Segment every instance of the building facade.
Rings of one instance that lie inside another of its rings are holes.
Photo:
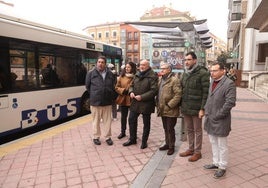
[[[232,58],[228,59],[227,62],[234,65],[237,70],[238,75],[241,79],[241,86],[247,86],[252,81],[251,77],[264,71],[267,71],[268,57],[268,35],[267,31],[268,15],[268,0],[229,0],[228,35],[227,34],[228,40],[227,44]]]
[[[221,55],[222,52],[226,52],[227,48],[227,46],[226,42],[221,39],[213,34],[211,32],[210,35],[212,43],[211,45],[212,47],[206,50],[206,60],[208,64],[210,64],[217,60],[218,56]]]

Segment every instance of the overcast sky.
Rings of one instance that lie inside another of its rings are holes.
[[[67,1],[59,0],[4,0],[5,2],[14,4],[14,7],[10,7],[2,4],[0,4],[0,13],[6,13],[21,17],[33,21],[71,31],[80,32],[88,26],[110,22],[127,21],[138,21],[143,14],[148,10],[150,10],[154,7],[170,6],[170,3],[173,9],[180,11],[188,11],[198,19],[207,19],[208,29],[215,35],[226,41],[228,10],[228,0],[95,0],[65,0]]]

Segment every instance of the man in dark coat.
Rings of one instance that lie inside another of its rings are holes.
[[[158,78],[155,73],[150,66],[149,61],[145,60],[140,61],[139,71],[135,75],[134,79],[130,88],[129,89],[130,98],[132,99],[130,107],[129,124],[130,137],[128,141],[123,144],[123,146],[128,146],[136,143],[137,135],[137,126],[138,116],[142,113],[143,121],[143,133],[142,140],[141,149],[147,148],[147,141],[149,136],[151,123],[151,113],[154,113],[155,109],[155,97],[158,91]]]
[[[214,63],[210,69],[212,81],[210,85],[208,98],[205,107],[205,119],[204,128],[207,132],[212,146],[213,159],[213,163],[208,165],[203,166],[206,169],[213,169],[217,170],[214,175],[214,178],[220,178],[225,174],[228,161],[228,152],[227,137],[231,130],[231,109],[235,106],[236,100],[236,88],[234,82],[225,76],[224,65],[221,63]]]
[[[112,103],[115,99],[117,95],[115,89],[116,79],[114,75],[106,66],[106,57],[100,56],[97,61],[96,66],[92,71],[88,72],[86,79],[86,87],[89,94],[91,108],[91,112],[93,119],[92,123],[93,125],[93,141],[96,146],[101,144],[100,140],[101,132],[100,124],[102,119],[103,125],[104,136],[108,145],[113,145],[113,142],[111,138],[111,123]]]

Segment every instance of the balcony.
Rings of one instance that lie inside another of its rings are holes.
[[[240,27],[241,21],[233,21],[235,22],[231,22],[229,25],[227,35],[228,39],[230,39],[234,38],[234,37],[239,29]]]
[[[128,36],[127,41],[138,41],[140,39],[137,37],[129,37]]]
[[[138,53],[139,51],[140,50],[134,49],[127,49],[127,53]]]
[[[253,28],[259,30],[259,32],[268,32],[268,1],[266,0],[262,0],[261,2],[250,19],[249,20],[246,26],[246,28]]]
[[[242,13],[231,13],[231,16],[230,21],[237,21],[242,19]]]
[[[234,9],[229,13],[228,26],[227,36],[230,40],[230,38],[234,38],[235,35],[239,29],[241,24],[242,14],[240,10],[239,12],[236,8],[234,11]]]

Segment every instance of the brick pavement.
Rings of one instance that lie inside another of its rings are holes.
[[[157,148],[163,143],[164,136],[160,118],[152,114],[152,127],[150,136],[148,142],[149,147],[143,150],[140,150],[142,126],[138,130],[138,144],[127,147],[121,146],[127,139],[118,140],[117,136],[120,130],[120,121],[113,122],[112,129],[114,145],[109,147],[101,137],[102,145],[96,146],[92,143],[90,121],[90,115],[63,124],[53,128],[14,142],[0,146],[0,187],[5,188],[17,188],[26,187],[42,188],[49,187],[53,188],[68,187],[101,187],[155,187],[163,187],[167,188],[178,187],[239,187],[268,187],[268,141],[267,137],[268,129],[268,105],[246,89],[238,88],[238,95],[237,106],[233,109],[232,130],[228,140],[230,157],[230,163],[225,177],[218,180],[212,178],[214,172],[203,170],[202,166],[207,163],[211,163],[211,147],[205,132],[204,134],[203,151],[202,149],[203,159],[193,163],[188,162],[187,158],[182,158],[177,155],[179,149],[183,150],[187,148],[187,143],[179,141],[179,135],[180,121],[178,122],[177,131],[176,151],[174,155],[168,156]],[[139,118],[139,124],[142,125],[141,118]]]

